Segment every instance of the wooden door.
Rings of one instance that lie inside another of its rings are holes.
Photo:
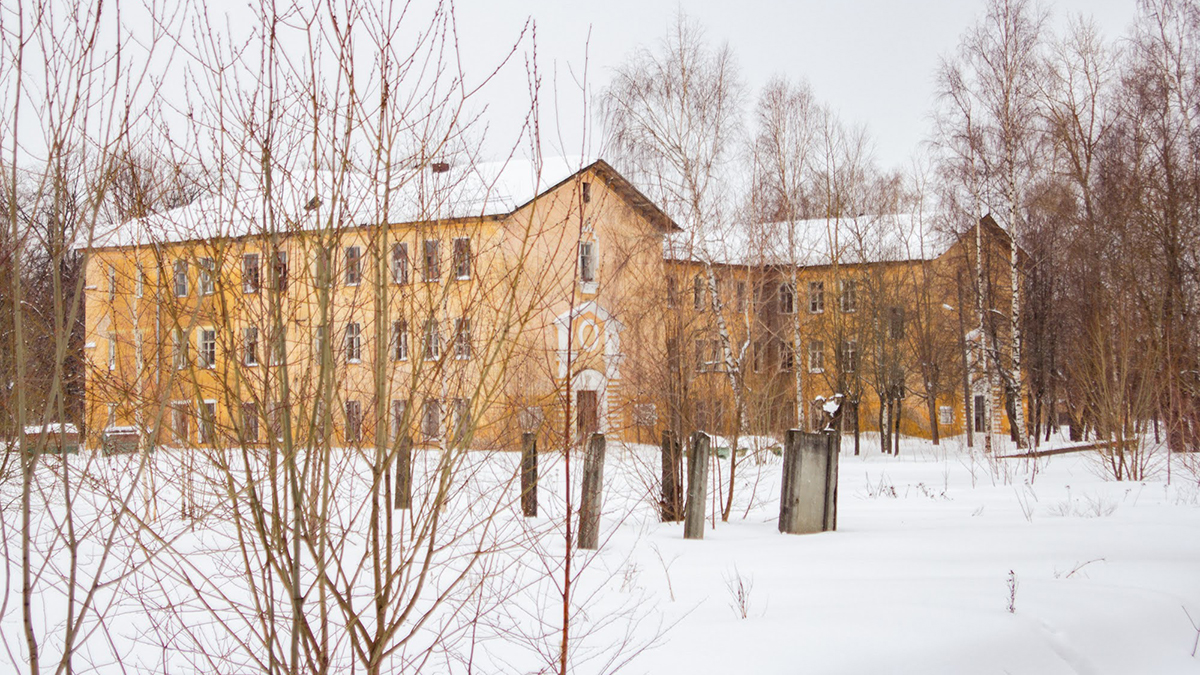
[[[599,431],[598,404],[598,398],[596,390],[579,390],[576,395],[577,417],[578,432],[581,440],[590,437],[590,435]]]

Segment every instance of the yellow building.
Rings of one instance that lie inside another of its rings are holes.
[[[575,426],[617,434],[656,433],[655,371],[662,370],[662,323],[651,319],[663,296],[662,239],[677,226],[607,164],[560,161],[537,166],[527,163],[457,167],[435,162],[378,191],[359,176],[320,172],[267,182],[262,176],[175,210],[120,226],[91,253],[86,268],[86,426],[93,445],[106,429],[134,428],[145,438],[168,444],[209,445],[328,441],[352,446],[409,435],[418,443],[510,444],[522,429],[563,430],[568,391]]]
[[[819,430],[829,423],[826,402],[837,395],[842,401],[840,423],[843,431],[899,430],[899,434],[931,438],[974,432],[1009,434],[1009,395],[998,380],[1005,367],[1007,330],[1000,320],[1009,311],[1008,236],[987,216],[978,227],[984,253],[982,296],[977,296],[976,227],[959,237],[941,234],[915,216],[885,215],[752,225],[697,235],[688,231],[671,236],[667,248],[674,400],[680,428],[704,428],[720,433],[772,433],[795,426]],[[980,304],[987,324],[979,331]],[[989,349],[979,348],[982,334]]]
[[[998,385],[964,338],[976,325],[972,243],[931,237],[911,218],[795,223],[791,246],[782,246],[784,226],[758,226],[702,239],[685,232],[607,163],[563,159],[536,165],[524,162],[458,166],[437,162],[376,182],[353,172],[247,176],[184,207],[121,225],[101,239],[87,257],[85,428],[89,446],[98,447],[104,434],[135,434],[145,443],[213,447],[318,443],[376,448],[409,435],[417,445],[456,443],[482,447],[516,447],[520,432],[536,430],[550,443],[598,430],[625,440],[655,442],[663,430],[732,433],[740,416],[742,432],[779,433],[805,416],[804,426],[823,424],[820,398],[842,393],[864,429],[879,429],[888,401],[902,433],[929,436],[935,416],[942,434],[962,433],[967,418],[964,385],[986,401]],[[989,269],[998,265],[1004,234],[987,221]],[[1002,298],[987,283],[988,307],[1000,307]]]

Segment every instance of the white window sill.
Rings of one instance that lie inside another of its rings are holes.
[[[826,371],[822,368],[817,368],[813,369],[811,368],[807,371],[811,374],[822,374]]]
[[[459,281],[463,281],[470,280],[472,276],[468,275],[458,275],[454,278]]]
[[[581,281],[580,284],[581,288],[581,292],[587,294],[594,294],[598,293],[598,281]]]

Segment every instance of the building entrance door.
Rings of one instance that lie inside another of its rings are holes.
[[[593,390],[577,390],[576,396],[578,434],[581,440],[586,440],[590,435],[599,431],[598,403],[597,391]]]

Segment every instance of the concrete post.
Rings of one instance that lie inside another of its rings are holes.
[[[797,534],[836,530],[837,475],[838,471],[838,436],[835,432],[805,433],[798,430],[789,430],[785,447],[780,505],[779,532]]]
[[[537,496],[538,474],[538,462],[536,434],[530,432],[522,433],[521,479],[520,483],[521,489],[521,500],[523,515],[527,517],[536,517],[538,513]]]
[[[692,434],[688,460],[688,475],[687,498],[685,509],[685,539],[703,539],[705,514],[707,503],[707,486],[711,438],[705,433],[698,430]]]
[[[579,528],[578,533],[578,548],[583,549],[598,550],[605,447],[605,438],[603,434],[593,433],[589,439],[586,451],[581,496]]]

